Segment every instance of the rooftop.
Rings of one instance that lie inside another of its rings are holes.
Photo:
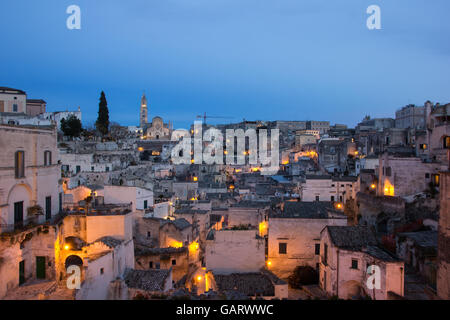
[[[343,249],[354,251],[360,251],[364,248],[366,248],[369,246],[376,246],[377,242],[375,234],[366,227],[358,226],[327,226],[330,237],[331,242],[336,246]]]
[[[275,291],[274,284],[283,284],[285,283],[274,275],[269,276],[264,272],[254,273],[235,273],[227,275],[214,274],[214,278],[216,282],[219,291],[237,291],[242,293],[248,296],[275,296]]]
[[[438,233],[437,231],[433,231],[429,230],[431,231],[408,232],[404,233],[399,233],[398,236],[400,237],[404,237],[408,238],[412,240],[419,246],[425,248],[437,248],[438,242]]]
[[[315,219],[324,219],[331,218],[331,214],[335,215],[340,213],[336,210],[335,210],[333,202],[321,202],[317,201],[311,202],[288,202],[290,201],[284,203],[284,207],[281,213],[277,212],[270,213],[270,218],[292,218]],[[342,216],[344,219],[345,217],[343,214]]]
[[[166,280],[170,274],[171,270],[140,270],[128,269],[125,273],[124,279],[126,284],[129,288],[138,289],[148,291],[164,291],[164,285]]]

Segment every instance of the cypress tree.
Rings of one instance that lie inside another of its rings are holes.
[[[109,111],[107,105],[107,101],[105,95],[105,94],[102,90],[99,105],[98,118],[96,122],[96,127],[99,132],[104,135],[106,135],[109,131]]]

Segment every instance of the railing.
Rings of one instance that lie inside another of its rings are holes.
[[[3,233],[11,233],[17,231],[22,231],[32,227],[38,225],[38,217],[37,216],[30,218],[26,219],[23,221],[17,222],[13,224],[0,224],[0,234]]]

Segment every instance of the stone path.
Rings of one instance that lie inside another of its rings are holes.
[[[70,290],[63,286],[59,286],[55,281],[32,281],[10,291],[4,300],[73,300],[73,290]]]

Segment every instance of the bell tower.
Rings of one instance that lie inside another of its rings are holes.
[[[148,121],[148,114],[147,99],[144,93],[141,99],[140,116],[140,127],[143,128],[147,125]]]

